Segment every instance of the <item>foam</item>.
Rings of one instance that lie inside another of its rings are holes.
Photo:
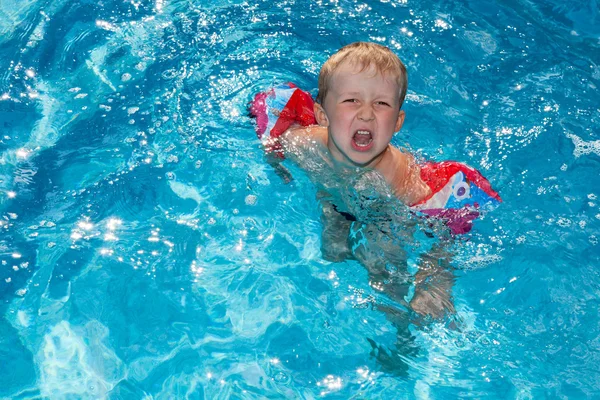
[[[582,139],[576,135],[571,133],[567,133],[566,136],[572,140],[575,147],[573,154],[577,158],[583,155],[588,155],[592,153],[596,154],[596,155],[600,156],[600,140],[592,141],[586,141]]]

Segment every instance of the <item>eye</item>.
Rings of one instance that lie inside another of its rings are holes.
[[[387,106],[388,106],[389,108],[390,104],[384,101],[378,101],[376,104],[378,105]]]
[[[349,99],[347,99],[342,102],[346,103],[348,102],[351,103],[356,103],[357,101],[357,99],[351,98]]]
[[[457,200],[461,200],[466,199],[470,197],[470,187],[468,183],[466,182],[459,182],[459,183],[455,185],[453,189],[453,193],[454,195]]]

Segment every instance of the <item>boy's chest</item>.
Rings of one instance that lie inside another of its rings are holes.
[[[332,204],[339,213],[349,220],[369,224],[374,224],[386,230],[397,214],[405,212],[407,208],[395,196],[383,176],[376,171],[371,170],[354,176],[333,176],[328,179],[315,182],[319,189],[320,193],[326,193],[326,200]]]

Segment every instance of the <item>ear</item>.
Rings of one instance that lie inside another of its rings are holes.
[[[322,126],[327,127],[329,126],[329,122],[328,118],[324,109],[320,104],[316,103],[315,103],[313,108],[315,117],[318,124]]]
[[[405,116],[405,112],[402,110],[400,110],[398,116],[395,127],[395,132],[399,132],[402,127],[404,122]]]

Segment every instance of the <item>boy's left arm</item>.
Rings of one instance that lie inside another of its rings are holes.
[[[415,276],[415,290],[414,295],[409,304],[414,311],[425,316],[430,316],[436,319],[442,318],[447,313],[456,313],[452,299],[452,289],[455,278],[452,272],[452,268],[450,264],[452,255],[447,249],[447,243],[441,242],[435,245],[429,252],[422,257],[419,267],[419,271]]]
[[[453,255],[447,250],[448,242],[440,241],[429,252],[421,257],[419,269],[415,276],[415,293],[409,304],[412,309],[419,314],[432,317],[438,319],[443,317],[447,312],[452,313],[456,312],[452,300],[452,288],[455,279],[451,269],[450,261]],[[421,169],[412,154],[404,153],[405,157],[403,168],[404,200],[406,204],[410,205],[418,203],[431,194],[431,189],[421,178]]]
[[[414,205],[431,194],[429,186],[420,178],[420,168],[413,156],[411,154],[402,152],[398,149],[393,149],[394,154],[393,161],[386,167],[390,169],[384,173],[384,176],[389,174],[389,180],[398,198],[404,203],[409,206]]]
[[[447,312],[454,313],[451,293],[454,280],[450,267],[451,254],[445,249],[445,245],[441,241],[429,252],[422,257],[418,272],[415,276],[415,293],[409,305],[416,312],[424,316],[430,315],[434,318],[442,318]],[[392,162],[387,165],[387,171],[383,171],[384,177],[388,173],[397,197],[408,206],[418,203],[431,194],[431,188],[421,179],[419,166],[413,156],[393,147],[394,156]]]

